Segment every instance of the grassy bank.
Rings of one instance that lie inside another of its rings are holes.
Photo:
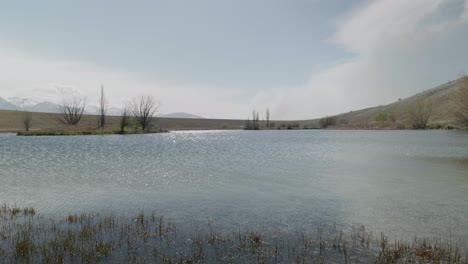
[[[114,129],[94,129],[90,128],[86,129],[82,129],[70,127],[65,129],[51,129],[26,131],[21,131],[16,134],[19,136],[65,136],[88,135],[118,135],[141,134],[166,133],[170,131],[160,129],[156,129],[144,131],[138,130],[126,130],[122,131]]]
[[[242,129],[245,120],[206,119],[195,119],[173,118],[157,118],[154,125],[164,130],[206,130],[229,129]],[[31,131],[54,131],[52,130],[60,131],[67,130],[68,126],[60,122],[59,119],[62,115],[51,113],[32,113]],[[14,132],[16,133],[24,131],[23,120],[25,113],[20,111],[14,111],[0,110],[0,132]],[[92,115],[84,115],[81,121],[74,129],[85,131],[88,130],[96,130],[98,126],[98,116]],[[118,131],[119,127],[120,117],[116,116],[108,116],[106,125],[104,129],[107,130]],[[134,127],[128,127],[128,132],[132,131]]]
[[[121,216],[111,213],[103,214],[91,213],[54,218],[41,216],[32,208],[19,208],[3,205],[0,209],[0,257],[4,262],[33,263],[100,263],[105,262],[116,263],[285,263],[327,263],[332,262],[351,263],[394,263],[398,262],[419,263],[468,263],[466,252],[462,252],[452,243],[433,240],[419,239],[409,242],[399,241],[393,242],[383,235],[376,238],[362,226],[357,226],[346,232],[342,231],[335,227],[313,231],[298,231],[290,233],[278,231],[264,232],[235,230],[231,232],[216,232],[208,223],[205,231],[183,230],[166,221],[161,214],[141,212],[133,217]]]

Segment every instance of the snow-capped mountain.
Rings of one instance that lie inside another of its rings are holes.
[[[7,101],[16,106],[20,108],[25,108],[32,107],[38,104],[39,102],[26,98],[10,97],[11,98],[7,98]]]
[[[38,112],[59,113],[59,105],[49,102],[40,102],[27,98],[11,97],[6,100],[0,97],[0,110],[14,110],[23,111]]]
[[[205,118],[197,115],[196,115],[188,113],[182,112],[175,112],[177,113],[172,113],[164,114],[160,115],[160,117],[169,118],[176,118],[193,119],[203,119]]]
[[[20,110],[20,107],[17,106],[0,97],[0,110]]]
[[[98,106],[92,105],[88,105],[87,107],[86,105],[85,113],[88,114],[94,115],[99,114],[100,110]],[[122,109],[114,107],[109,107],[107,110],[107,115],[112,116],[118,116],[122,114]]]
[[[60,113],[60,106],[54,103],[45,101],[43,102],[39,102],[31,99],[25,98],[11,97],[6,100],[0,97],[0,110],[13,110],[35,112],[56,113]],[[158,117],[173,118],[203,119],[204,117],[199,116],[188,113],[182,112],[178,112],[174,113],[162,114],[157,115]],[[99,108],[94,105],[87,105],[85,110],[85,114],[95,115],[99,113]],[[107,111],[107,115],[112,116],[120,116],[123,110],[119,108],[115,107],[109,107]]]
[[[7,99],[0,98],[0,110],[11,110],[26,111],[35,112],[56,113],[60,113],[60,106],[54,103],[45,101],[40,102],[27,98],[11,97]],[[90,115],[98,114],[99,110],[98,106],[92,105],[87,105],[85,111],[86,114],[92,114]],[[107,115],[121,115],[122,109],[114,107],[110,107],[107,111]]]
[[[58,113],[60,112],[60,108],[59,105],[53,103],[47,102],[41,102],[33,106],[27,107],[25,107],[25,110],[33,112],[39,112],[54,113]]]

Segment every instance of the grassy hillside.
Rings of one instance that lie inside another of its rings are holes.
[[[432,113],[429,120],[429,127],[456,127],[456,123],[454,118],[455,104],[454,102],[455,94],[462,80],[462,78],[439,86],[432,89],[426,90],[408,98],[399,100],[391,104],[353,111],[335,116],[336,120],[336,128],[404,128],[409,126],[407,113],[409,108],[420,103],[428,102],[432,102]],[[380,113],[384,113],[387,117],[387,121],[376,121],[375,119]],[[318,120],[313,121],[318,122]]]

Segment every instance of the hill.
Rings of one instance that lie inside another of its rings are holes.
[[[463,78],[460,79],[446,83],[437,87],[421,92],[405,99],[401,99],[391,104],[373,107],[341,114],[332,117],[336,120],[335,128],[399,128],[404,128],[409,127],[408,115],[407,114],[410,107],[426,102],[430,102],[432,106],[432,113],[428,122],[429,127],[438,128],[456,127],[456,123],[454,119],[455,104],[454,102],[455,94]],[[375,121],[375,119],[380,112],[387,116],[387,121]],[[317,125],[320,119],[315,119],[310,121]]]
[[[204,117],[183,112],[175,112],[177,113],[162,114],[161,117],[168,118],[178,118],[195,119],[204,119]]]
[[[0,109],[5,110],[17,110],[18,108],[17,106],[0,97]]]

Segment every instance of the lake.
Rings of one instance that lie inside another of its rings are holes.
[[[0,134],[0,203],[22,206],[33,206],[40,214],[57,215],[95,211],[113,211],[133,214],[141,210],[155,210],[179,224],[196,225],[206,223],[208,219],[218,228],[235,229],[239,227],[246,228],[294,230],[336,223],[343,226],[363,225],[377,234],[384,232],[392,238],[432,237],[456,239],[468,247],[468,133],[453,131],[354,131],[300,130],[294,131],[191,131],[149,135],[41,137],[19,137],[9,134]]]

